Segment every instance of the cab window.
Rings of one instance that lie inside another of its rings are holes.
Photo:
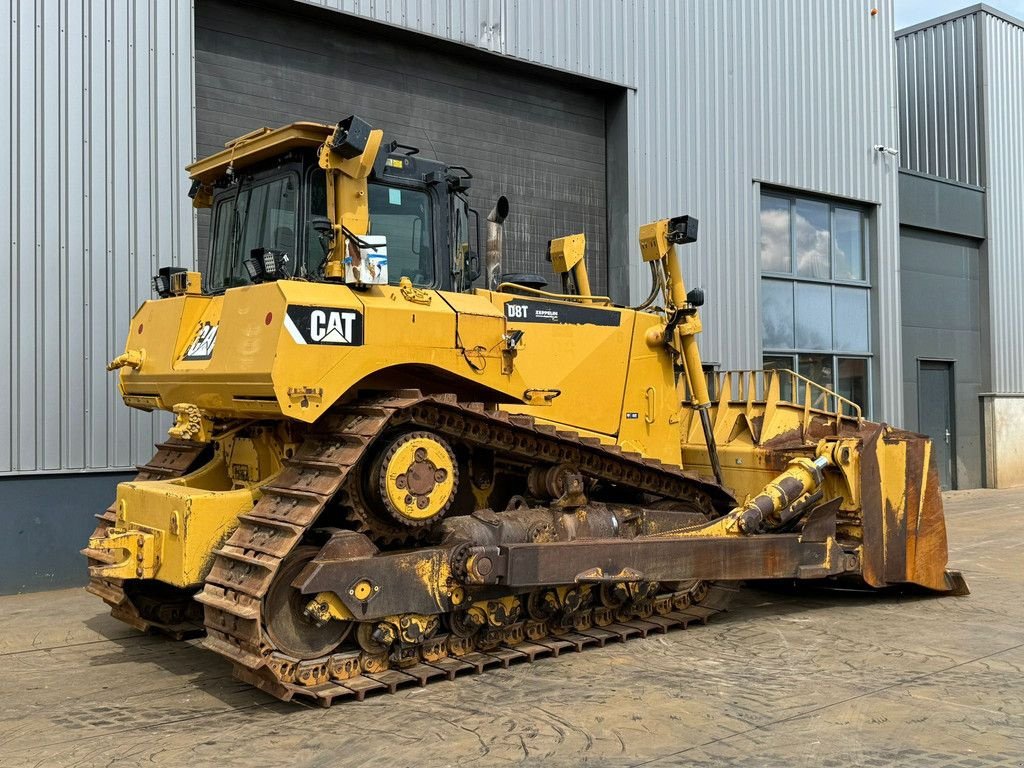
[[[460,197],[452,195],[452,220],[454,228],[452,243],[452,252],[451,257],[452,273],[455,278],[456,290],[466,290],[471,287],[470,260],[470,227],[468,203]]]
[[[377,183],[369,183],[368,188],[370,223],[370,235],[385,235],[387,242],[389,283],[398,284],[404,275],[418,286],[431,286],[435,280],[430,200],[426,192],[391,187]],[[327,244],[312,225],[312,218],[327,216],[326,182],[324,170],[317,168],[309,174],[309,193],[307,197],[307,225],[305,239],[305,272],[312,276],[320,274],[327,252]]]
[[[250,282],[242,261],[253,249],[261,247],[285,252],[294,262],[296,242],[295,232],[298,200],[296,174],[289,174],[259,181],[246,180],[240,181],[240,187],[220,197],[215,204],[210,264],[207,277],[207,289],[215,292]],[[292,263],[286,267],[291,272]]]
[[[386,236],[387,244],[389,283],[397,284],[402,277],[408,277],[415,285],[426,286],[435,283],[430,200],[426,192],[387,186],[371,182],[369,190],[370,234]]]
[[[328,240],[314,227],[314,219],[322,219],[328,216],[327,205],[326,174],[323,169],[314,167],[310,172],[308,178],[307,210],[305,234],[305,267],[304,276],[316,278],[322,275],[323,266],[328,254],[329,246]]]

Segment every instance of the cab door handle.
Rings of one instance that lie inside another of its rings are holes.
[[[649,425],[655,424],[656,404],[657,391],[655,387],[649,386],[646,390],[645,396],[647,405],[646,404],[645,422]]]

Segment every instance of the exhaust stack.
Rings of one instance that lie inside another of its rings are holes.
[[[488,290],[495,290],[500,280],[501,266],[503,251],[503,223],[509,212],[509,204],[507,198],[503,195],[498,198],[487,218],[486,255],[485,264],[486,286]]]

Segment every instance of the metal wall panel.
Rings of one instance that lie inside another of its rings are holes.
[[[0,180],[0,238],[7,244],[2,273],[9,277],[0,288],[0,335],[10,343],[0,345],[0,475],[124,468],[151,456],[153,439],[165,428],[164,419],[125,409],[103,364],[122,349],[126,322],[140,301],[150,296],[149,279],[156,265],[192,259],[192,217],[183,197],[187,187],[180,168],[191,158],[191,9],[189,3],[137,3],[127,0],[47,2],[18,0],[10,5],[9,42],[0,61],[0,98],[11,118],[0,122]]]
[[[985,184],[981,140],[981,102],[978,35],[983,12],[952,18],[924,28],[915,28],[896,38],[897,66],[897,88],[900,118],[900,163],[903,168],[975,185]]]
[[[985,113],[984,134],[987,175],[987,243],[988,291],[993,392],[1003,394],[1024,392],[1024,345],[1021,340],[1021,330],[1024,326],[1024,302],[1020,296],[1024,284],[1024,125],[1024,27],[997,15],[985,13],[982,18],[982,53],[984,64]]]
[[[873,145],[896,143],[891,3],[873,18],[859,2],[696,2],[669,5],[668,18],[641,10],[635,15],[636,37],[631,47],[639,59],[635,115],[636,223],[686,210],[701,218],[701,241],[683,256],[692,283],[706,287],[704,356],[729,368],[760,366],[759,275],[757,182],[847,198],[869,204],[875,216],[871,244],[876,369],[881,397],[875,415],[899,423],[902,417],[898,287],[897,165],[894,158],[873,151]],[[640,265],[636,262],[631,285],[643,289]]]
[[[623,85],[634,85],[636,61],[630,46],[636,13],[650,13],[660,17],[664,12],[677,13],[673,3],[655,3],[649,7],[638,0],[454,0],[299,0],[309,4],[370,19],[480,48],[510,57]]]
[[[725,367],[759,367],[760,351],[757,182],[853,199],[874,209],[872,246],[876,389],[880,394],[876,416],[898,423],[902,420],[898,272],[897,160],[873,151],[874,144],[897,145],[892,1],[879,3],[876,17],[857,0],[731,0],[693,0],[683,3],[636,0],[570,0],[554,3],[540,0],[311,0],[312,4],[381,21],[578,74],[629,85],[629,178],[612,181],[630,186],[630,233],[646,221],[687,211],[701,219],[701,241],[683,252],[690,283],[706,288],[704,357]],[[637,254],[632,254],[630,288],[634,301],[645,295],[650,283]]]

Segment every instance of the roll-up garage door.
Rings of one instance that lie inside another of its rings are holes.
[[[195,5],[196,140],[199,157],[220,150],[225,141],[265,125],[274,127],[300,119],[332,123],[354,112],[385,131],[385,138],[419,147],[423,155],[466,166],[474,175],[470,202],[485,216],[500,193],[509,197],[512,212],[506,224],[506,271],[539,272],[555,284],[545,257],[549,238],[583,231],[587,237],[587,260],[595,292],[604,293],[608,286],[606,219],[605,93],[580,82],[463,47],[295,3],[258,4],[200,0]],[[201,259],[205,262],[208,225],[200,220],[199,242]]]

